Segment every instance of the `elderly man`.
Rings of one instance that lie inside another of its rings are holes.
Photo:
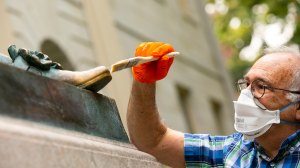
[[[158,61],[141,65],[133,68],[133,74],[134,78],[131,95],[129,102],[127,118],[129,133],[132,143],[140,150],[148,153],[154,156],[161,162],[172,167],[287,167],[300,167],[300,135],[299,131],[300,115],[300,54],[286,48],[281,49],[268,52],[256,62],[242,80],[237,81],[242,91],[237,101],[234,101],[235,113],[235,120],[234,127],[238,132],[228,136],[213,136],[202,134],[185,134],[168,128],[161,122],[155,99],[155,81],[162,79],[166,76],[173,60],[164,55],[174,50],[171,45],[158,42],[141,43],[136,50],[136,55],[161,57]]]

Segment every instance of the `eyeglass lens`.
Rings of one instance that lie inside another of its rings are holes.
[[[253,99],[256,105],[260,108],[264,110],[265,110],[265,107],[260,103],[258,99],[260,99],[265,94],[265,90],[267,86],[264,81],[258,80],[254,80],[251,84],[251,92],[254,98]],[[239,91],[241,91],[249,86],[249,84],[246,80],[242,79],[241,79],[237,81]]]
[[[258,99],[259,99],[264,95],[265,91],[266,84],[262,81],[258,80],[256,80],[252,82],[251,85],[251,90],[253,97],[257,98]]]

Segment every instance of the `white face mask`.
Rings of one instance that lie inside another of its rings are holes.
[[[277,123],[296,124],[298,125],[299,123],[280,120],[280,112],[287,110],[290,107],[295,104],[299,102],[300,100],[298,100],[288,105],[281,109],[277,110],[264,110],[260,108],[255,104],[254,99],[249,89],[246,89],[242,90],[240,95],[237,101],[232,101],[234,102],[235,114],[235,121],[234,128],[245,136],[245,139],[253,139],[260,136],[266,132],[269,129],[273,123]],[[265,107],[261,104],[260,105],[261,107]]]

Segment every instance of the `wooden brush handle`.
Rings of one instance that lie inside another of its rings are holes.
[[[113,72],[121,70],[127,68],[133,67],[137,65],[143,64],[148,62],[155,61],[159,59],[158,57],[148,56],[137,56],[135,57],[119,61],[117,63],[113,64],[111,68],[111,72]],[[168,53],[167,56],[172,57],[176,56],[174,55],[179,55],[179,52],[170,52],[172,53]]]
[[[156,57],[150,56],[145,57],[141,56],[136,56],[138,57],[130,58],[129,60],[133,59],[132,60],[132,61],[134,65],[132,66],[131,67],[145,63],[158,60],[160,58]],[[172,53],[168,53],[167,56],[169,56],[171,58],[175,56],[175,55],[179,55],[179,52],[170,52]]]

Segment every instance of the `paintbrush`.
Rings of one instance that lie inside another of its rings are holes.
[[[133,67],[137,65],[143,64],[149,62],[158,60],[159,58],[151,56],[137,56],[132,58],[126,59],[119,61],[111,66],[111,73],[113,72],[120,71],[120,70]],[[169,56],[171,58],[175,56],[181,54],[178,52],[171,52],[165,55]]]

